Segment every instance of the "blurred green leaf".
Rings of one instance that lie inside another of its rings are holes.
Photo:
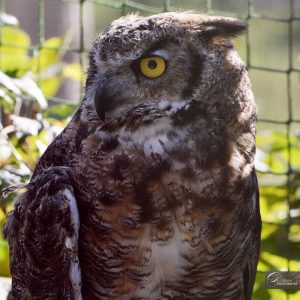
[[[271,299],[271,294],[270,292],[271,290],[265,288],[265,273],[259,272],[257,272],[256,276],[256,280],[255,282],[253,295],[252,300],[267,300]]]
[[[15,104],[13,98],[11,97],[10,96],[8,91],[2,88],[0,88],[0,104],[3,109],[4,113],[8,113],[13,110]]]
[[[271,186],[267,187],[263,186],[260,189],[260,205],[262,220],[267,222],[286,223],[288,218],[288,207],[286,199],[287,197],[287,187],[277,187]]]
[[[41,80],[40,85],[41,85],[41,89],[46,97],[53,96],[56,94],[60,86],[63,79],[64,78],[60,75],[58,75],[56,76],[48,77]]]
[[[261,251],[260,258],[259,269],[260,271],[279,270],[287,270],[288,268],[288,261],[286,257],[274,254],[272,254],[267,251]],[[267,268],[263,268],[262,265],[267,266]]]
[[[290,266],[291,270],[298,271],[300,270],[300,261],[299,257],[300,249],[300,225],[298,224],[294,224],[290,226],[288,238],[289,242],[290,250],[290,254],[289,252],[290,257],[293,261],[292,265],[291,263]]]
[[[38,82],[43,92],[46,97],[53,96],[56,94],[64,78],[63,70],[64,66],[61,60],[62,52],[62,48],[67,42],[67,35],[65,38],[55,37],[48,39],[43,43],[39,52],[31,59],[32,69],[35,74],[36,81]]]
[[[0,63],[0,68],[6,73],[17,75],[18,74],[24,74],[24,72],[30,68],[30,65],[28,55],[28,51],[31,43],[30,38],[28,34],[22,30],[18,28],[9,26],[1,26],[0,29],[1,44],[0,49],[0,54],[1,58]]]
[[[8,242],[3,240],[2,229],[0,232],[0,276],[8,276],[10,275],[9,266],[9,261],[8,259],[9,255]],[[5,212],[1,209],[0,210],[0,228],[3,228],[6,216]]]
[[[286,257],[287,253],[287,245],[288,241],[287,236],[288,231],[286,226],[282,225],[277,225],[273,224],[263,223],[262,229],[261,242],[261,252],[259,264],[258,269],[261,271],[265,271],[271,269],[276,269],[278,270],[287,269],[288,266]]]
[[[291,164],[294,170],[296,170],[296,169],[300,172],[300,137],[293,136],[292,138],[291,136]]]
[[[67,78],[73,79],[74,80],[83,82],[86,80],[86,76],[81,66],[82,65],[76,64],[69,64],[65,66],[64,65],[63,71],[63,75]]]
[[[288,148],[287,139],[286,135],[279,132],[269,131],[264,131],[260,133],[262,134],[257,135],[257,146],[261,152],[265,154],[262,161],[264,163],[268,166],[270,171],[277,173],[283,173],[287,171],[288,167]]]
[[[75,110],[76,110],[76,106],[69,104],[59,104],[49,108],[43,112],[43,116],[46,118],[52,118],[58,120],[64,120],[74,114]]]
[[[42,73],[46,68],[50,66],[55,65],[60,61],[61,48],[64,44],[65,40],[63,38],[57,37],[53,37],[44,41],[39,52],[31,59],[31,63],[34,67],[34,71],[37,73]]]

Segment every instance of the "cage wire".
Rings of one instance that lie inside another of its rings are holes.
[[[274,176],[286,176],[286,181],[287,195],[285,200],[288,209],[287,216],[287,222],[283,223],[272,222],[263,220],[263,225],[270,224],[281,226],[285,229],[286,235],[285,248],[286,252],[287,264],[286,270],[290,270],[290,265],[291,255],[289,239],[288,238],[291,226],[296,224],[300,226],[300,221],[296,221],[291,218],[291,189],[294,187],[291,185],[292,177],[300,173],[292,167],[291,159],[292,153],[291,154],[292,135],[291,128],[292,124],[300,124],[300,118],[298,119],[294,116],[293,107],[292,87],[291,76],[293,72],[300,73],[300,68],[294,67],[293,58],[295,56],[293,43],[294,29],[293,23],[300,20],[300,16],[295,16],[295,0],[288,0],[289,12],[289,16],[277,16],[256,12],[254,8],[254,0],[247,0],[247,8],[245,13],[229,12],[214,10],[213,4],[214,0],[201,0],[199,1],[193,1],[192,6],[193,11],[203,13],[207,13],[215,15],[221,15],[237,17],[248,22],[252,20],[264,20],[272,22],[279,22],[287,24],[288,56],[288,64],[287,68],[273,68],[266,66],[259,66],[252,63],[252,48],[249,31],[246,33],[245,38],[246,64],[248,71],[255,70],[270,72],[285,75],[286,79],[287,114],[288,116],[286,120],[280,120],[273,118],[258,118],[258,124],[263,124],[280,125],[285,126],[286,131],[287,151],[287,169],[285,172],[261,171],[257,170],[259,174],[270,174]],[[71,2],[78,5],[79,15],[79,47],[67,47],[62,50],[79,54],[79,62],[82,67],[84,64],[84,59],[88,50],[85,44],[84,33],[84,6],[88,3],[98,4],[119,10],[120,15],[125,15],[130,10],[137,10],[141,13],[152,14],[171,11],[178,11],[178,5],[174,6],[173,0],[157,1],[155,6],[150,6],[139,1],[134,1],[126,0],[122,1],[104,0],[59,0],[62,2]],[[45,39],[45,0],[36,0],[36,7],[38,14],[38,44],[28,50],[39,50]],[[49,97],[47,101],[54,103],[70,103],[69,100],[56,97]],[[5,0],[0,0],[0,11],[5,12]],[[266,273],[258,268],[258,275]],[[290,299],[288,292],[285,292],[286,299]],[[3,45],[0,36],[0,46]],[[265,99],[265,101],[272,101],[272,99]],[[14,45],[4,45],[14,47]],[[159,1],[160,6],[156,5]]]

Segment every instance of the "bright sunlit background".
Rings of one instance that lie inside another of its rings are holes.
[[[300,290],[275,290],[265,289],[264,272],[270,270],[283,270],[300,271],[300,0],[193,0],[187,1],[171,0],[167,1],[153,0],[131,1],[91,0],[0,0],[0,189],[13,184],[28,181],[37,160],[51,141],[65,126],[81,98],[87,64],[87,51],[96,34],[102,32],[111,21],[125,14],[137,11],[142,15],[148,15],[166,11],[191,10],[218,15],[234,16],[248,21],[249,29],[247,34],[236,39],[234,43],[248,68],[259,110],[259,119],[257,137],[257,153],[256,166],[258,171],[261,197],[260,202],[263,224],[261,253],[253,299],[258,300],[300,300]],[[9,260],[8,245],[0,233],[0,276],[9,276]],[[7,212],[11,209],[13,196],[0,200],[0,228],[2,228]]]

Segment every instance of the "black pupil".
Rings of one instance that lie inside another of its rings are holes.
[[[154,60],[149,60],[148,64],[148,68],[153,70],[154,69],[157,67],[157,62]]]

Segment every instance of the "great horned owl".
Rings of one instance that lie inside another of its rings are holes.
[[[166,13],[147,17],[131,15],[112,22],[104,33],[94,41],[89,57],[90,61],[84,98],[70,123],[48,148],[38,163],[27,189],[16,201],[14,209],[10,214],[4,231],[9,239],[13,282],[11,299],[226,299],[250,300],[252,293],[259,252],[260,230],[261,225],[258,200],[258,188],[254,167],[256,107],[245,67],[230,40],[247,28],[243,22],[235,19],[183,13]]]

